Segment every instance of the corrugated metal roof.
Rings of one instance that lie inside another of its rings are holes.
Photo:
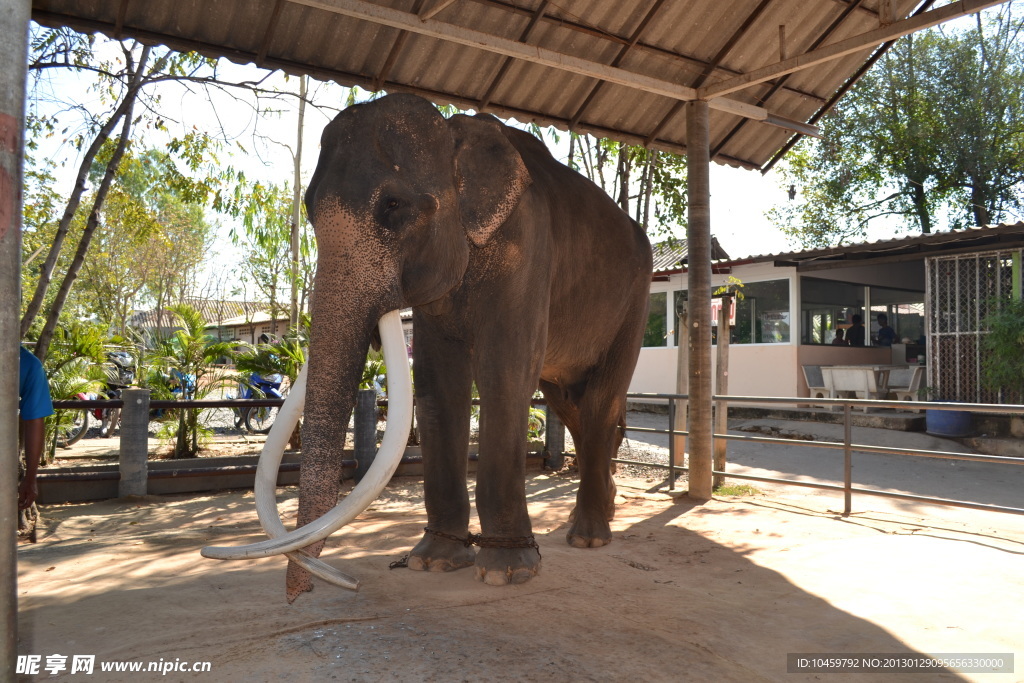
[[[759,255],[723,261],[721,265],[772,261],[779,265],[801,265],[813,263],[834,264],[841,262],[851,265],[869,258],[912,256],[916,254],[922,257],[944,251],[965,251],[1010,249],[1024,247],[1024,222],[1018,222],[968,228],[960,230],[911,235],[897,238],[868,241],[841,246]]]
[[[686,122],[681,101],[698,97],[711,100],[711,157],[721,162],[764,170],[791,143],[804,122],[815,121],[867,61],[892,31],[879,15],[884,0],[636,0],[371,0],[33,0],[33,19],[47,26],[59,25],[188,50],[375,90],[412,91],[438,102],[650,146],[677,153],[686,150]],[[929,8],[933,0],[891,0],[895,19]],[[822,49],[838,52],[843,40],[854,39],[851,53],[818,63]],[[999,3],[977,0],[955,4],[962,10]],[[774,77],[750,85],[765,67],[773,67]],[[738,90],[726,93],[713,92],[739,77]]]
[[[269,308],[269,304],[256,302],[214,300],[191,298],[184,302],[197,309],[205,321],[211,324],[227,324],[228,319],[253,319],[260,314],[268,317],[264,312]],[[167,309],[135,311],[126,321],[130,326],[138,328],[146,327],[171,326],[178,324],[177,315]]]
[[[653,273],[657,275],[681,271],[686,263],[688,252],[686,240],[672,240],[653,245]],[[721,246],[716,238],[712,236],[711,241],[711,260],[728,260],[729,256]]]

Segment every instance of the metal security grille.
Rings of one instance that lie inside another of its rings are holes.
[[[1011,297],[1013,283],[1013,257],[1022,250],[1013,250],[926,258],[926,299],[929,305],[927,339],[929,398],[964,402],[999,403],[1005,399],[997,392],[984,388],[981,382],[981,340],[986,332],[982,323],[992,309],[993,300]]]

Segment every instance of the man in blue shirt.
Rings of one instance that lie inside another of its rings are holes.
[[[36,479],[45,440],[44,419],[54,413],[47,379],[41,361],[24,348],[20,346],[19,381],[19,412],[21,427],[21,438],[26,454],[26,473],[19,486],[18,510],[24,510],[32,506],[38,495]]]

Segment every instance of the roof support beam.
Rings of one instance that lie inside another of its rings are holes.
[[[498,71],[492,80],[477,108],[478,111],[484,111],[489,105],[497,89],[504,79],[514,60],[510,57],[506,57],[503,61]],[[549,0],[541,0],[537,8],[523,31],[520,35],[519,42],[526,44],[530,35],[545,12],[548,5]]]
[[[422,20],[417,15],[377,5],[361,0],[289,0],[293,3],[400,29],[515,58],[678,100],[690,101],[698,98],[697,91],[693,88],[583,59],[536,46],[529,45],[466,28],[433,20]],[[816,127],[773,115],[763,108],[726,98],[717,97],[708,104],[711,108],[811,135],[819,133]]]
[[[428,9],[425,9],[417,13],[420,18],[425,21],[432,18],[448,7],[456,2],[458,0],[441,0],[432,7]]]
[[[694,82],[694,87],[699,88],[721,63],[767,9],[772,0],[762,0],[759,4],[747,17],[738,29],[726,42],[715,56],[705,64],[701,73]],[[649,135],[647,139],[647,144],[651,143],[679,112],[684,104],[680,102],[674,105]]]
[[[851,0],[825,30],[813,41],[807,49],[809,51],[816,49],[829,40],[855,10],[863,5],[863,0]],[[784,85],[792,74],[785,74],[772,83],[765,92],[758,95],[758,100],[762,105],[766,105],[769,99],[775,95]],[[713,157],[730,142],[732,138],[740,132],[746,124],[748,120],[741,120],[718,142],[717,147],[712,150]],[[780,59],[786,59],[786,55],[781,55]]]
[[[961,0],[951,4],[891,24],[811,51],[715,84],[700,88],[698,96],[702,99],[721,97],[771,79],[860,51],[875,47],[887,41],[995,6],[1003,4],[1008,0]]]
[[[262,67],[265,60],[277,26],[279,17],[284,4],[285,0],[277,0],[270,16],[267,22],[263,39],[258,50],[257,56],[255,61],[256,65]]]
[[[650,8],[634,31],[627,45],[623,46],[611,64],[615,67],[619,67],[627,55],[635,46],[643,33],[661,7],[665,0],[656,0]],[[582,119],[586,110],[600,92],[604,83],[599,81],[592,88],[582,104],[571,119],[571,125],[575,126]]]

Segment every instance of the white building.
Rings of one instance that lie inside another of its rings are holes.
[[[1024,222],[797,252],[715,261],[713,287],[725,287],[732,278],[741,282],[730,340],[728,394],[754,396],[809,396],[801,365],[820,365],[916,363],[923,353],[928,363],[926,382],[947,399],[984,402],[1000,401],[980,385],[979,337],[989,298],[1021,295],[1021,252],[1024,245]],[[648,329],[631,386],[630,392],[674,393],[676,386],[677,338],[675,307],[687,286],[684,246],[673,261],[661,261],[652,281]],[[854,313],[862,316],[868,334],[866,347],[833,346],[836,329],[849,327]],[[901,343],[890,348],[872,345],[879,313],[886,314]]]

